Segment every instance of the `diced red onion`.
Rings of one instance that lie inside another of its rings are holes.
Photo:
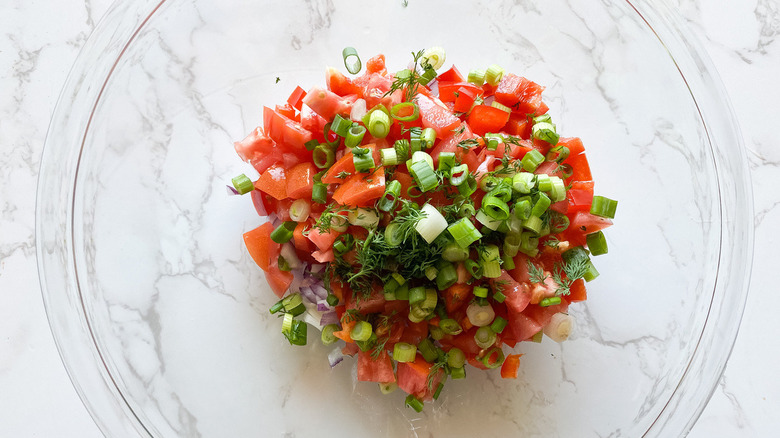
[[[268,214],[268,219],[271,224],[275,227],[278,227],[282,222],[282,220],[275,214],[277,213],[272,213]]]
[[[261,192],[258,190],[253,190],[251,193],[252,200],[255,208],[259,216],[267,216],[268,214],[263,202]]]
[[[315,284],[311,287],[314,292],[319,298],[323,299],[327,298],[328,293],[326,289],[320,284]]]
[[[311,273],[316,273],[320,272],[324,269],[326,265],[324,264],[311,264],[309,269]]]
[[[239,193],[237,189],[231,185],[226,185],[228,197],[229,196],[239,195]]]
[[[318,298],[314,292],[313,291],[311,287],[301,287],[300,290],[301,296],[313,304],[317,304]]]
[[[330,324],[337,324],[339,320],[337,314],[334,310],[329,312],[323,313],[320,321],[320,325],[324,326]]]
[[[318,301],[317,302],[317,310],[322,312],[326,312],[332,309],[330,307],[325,300],[320,300]]]
[[[332,368],[338,364],[343,360],[344,356],[344,355],[341,350],[341,347],[337,347],[328,354],[328,360],[331,368]]]

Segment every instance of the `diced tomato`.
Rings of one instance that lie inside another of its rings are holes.
[[[381,286],[376,286],[372,288],[369,297],[361,296],[355,298],[354,293],[347,301],[347,309],[356,309],[363,315],[380,312],[384,309],[386,301]]]
[[[303,103],[309,106],[315,112],[325,119],[331,121],[336,114],[347,116],[351,109],[351,104],[346,100],[337,94],[329,90],[318,87],[312,87],[303,99]]]
[[[568,148],[570,152],[570,156],[574,156],[583,153],[585,149],[583,144],[580,138],[572,137],[574,138],[560,137],[557,146],[564,146]]]
[[[569,207],[568,201],[564,200],[565,201],[559,201],[551,204],[549,208],[552,212],[553,211],[566,215],[564,214],[568,213]]]
[[[282,105],[276,105],[274,111],[278,114],[282,115],[294,121],[296,112],[294,108],[290,104],[286,104]]]
[[[301,111],[302,107],[302,99],[306,96],[306,91],[298,85],[288,98],[287,103],[294,108]]]
[[[325,142],[324,133],[325,126],[328,121],[315,112],[309,107],[307,105],[303,105],[301,111],[300,118],[301,116],[301,126],[311,132],[314,139],[316,139],[320,142]]]
[[[510,113],[495,107],[484,105],[476,105],[470,112],[467,120],[470,127],[478,135],[483,135],[489,132],[497,132],[501,130],[508,121]]]
[[[286,173],[284,168],[278,165],[273,165],[261,174],[257,181],[255,181],[254,185],[256,189],[266,193],[276,199],[281,200],[287,198],[287,192]]]
[[[442,82],[462,82],[466,79],[464,77],[454,65],[451,68],[441,73],[437,77],[437,81]]]
[[[521,354],[511,354],[505,357],[504,362],[501,367],[501,371],[500,373],[502,378],[517,378],[517,374],[520,363]]]
[[[245,138],[239,142],[234,142],[234,147],[238,155],[243,161],[248,162],[256,157],[260,159],[265,156],[274,152],[276,144],[269,136],[265,134],[262,127],[258,127]]]
[[[353,356],[361,351],[359,347],[356,343],[352,342],[347,342],[345,345],[341,350],[343,355]]]
[[[333,68],[328,68],[326,71],[326,83],[327,89],[340,96],[345,96],[353,94],[357,94],[362,96],[362,88],[359,86],[354,84],[353,81],[337,70]]]
[[[449,109],[437,103],[431,98],[424,95],[417,95],[417,103],[419,108],[423,126],[426,128],[433,128],[436,132],[437,138],[442,139],[447,136],[461,124],[460,119],[453,115]]]
[[[476,163],[476,155],[472,151],[468,151],[458,146],[459,143],[465,140],[477,138],[466,123],[463,123],[460,127],[464,129],[457,129],[445,137],[434,146],[430,153],[434,161],[434,167],[438,166],[438,158],[440,153],[445,152],[452,152],[456,154],[456,159],[460,160],[461,162],[466,163],[466,157],[470,152],[473,157],[468,158]]]
[[[355,207],[366,206],[383,195],[385,190],[385,176],[383,167],[379,167],[377,170],[369,174],[356,174],[351,176],[347,179],[337,188],[333,194],[333,199],[340,204]]]
[[[351,176],[357,174],[354,165],[354,158],[351,150],[347,150],[345,154],[333,164],[323,176],[322,175],[321,181],[326,184],[340,184],[344,182],[346,178],[339,178],[339,175],[344,175]],[[379,149],[373,143],[360,146],[363,148],[367,148],[371,151],[375,164],[378,165],[381,161],[381,157]],[[369,174],[363,174],[364,176]]]
[[[508,312],[508,326],[517,340],[524,341],[530,338],[541,330],[542,326],[533,319],[522,313]]]
[[[530,283],[530,278],[528,270],[528,256],[522,253],[518,253],[513,259],[514,266],[516,267],[512,270],[511,274],[515,281],[519,283]]]
[[[330,229],[324,233],[318,228],[312,228],[308,234],[308,238],[311,242],[315,244],[320,251],[326,251],[331,248],[336,239],[340,234],[340,233],[332,229]]]
[[[243,236],[245,244],[250,255],[256,264],[265,271],[268,271],[271,261],[276,259],[280,253],[281,245],[272,241],[270,235],[274,228],[271,223],[267,222],[253,230],[246,232]]]
[[[592,181],[592,176],[585,152],[575,156],[570,156],[563,162],[572,166],[573,172],[571,177],[566,180],[567,184],[574,181]]]
[[[400,339],[401,342],[405,342],[411,344],[416,345],[428,336],[428,325],[427,321],[423,321],[418,323],[414,323],[407,320],[405,329]]]
[[[605,229],[613,224],[612,220],[594,215],[593,215],[588,212],[581,212],[576,213],[570,221],[569,229],[571,230],[580,232],[584,234],[590,234]]]
[[[313,186],[314,182],[313,177],[316,172],[313,164],[306,162],[298,164],[293,167],[286,173],[287,181],[286,191],[287,197],[294,199],[311,199]]]
[[[312,133],[304,128],[301,124],[267,107],[264,107],[264,131],[276,142],[278,146],[288,146],[281,151],[288,152],[304,155],[308,152],[305,148],[304,144],[312,139]]]
[[[408,192],[409,188],[414,185],[414,180],[409,174],[404,172],[400,170],[396,170],[393,175],[393,179],[399,182],[401,186],[400,197],[408,200],[412,199]]]
[[[532,130],[532,123],[530,122],[525,114],[519,114],[513,113],[504,128],[505,132],[511,135],[519,137],[526,140],[531,138]]]
[[[457,283],[441,292],[442,297],[444,300],[446,309],[448,313],[453,312],[459,308],[465,303],[469,301],[473,295],[471,286],[466,284],[459,284]]]
[[[335,261],[335,255],[332,249],[329,249],[325,251],[319,250],[313,251],[311,255],[317,262],[322,263],[327,263]]]
[[[372,73],[378,73],[382,74],[386,73],[385,62],[385,57],[383,54],[379,54],[366,61],[366,68],[367,72]]]
[[[392,362],[388,354],[385,350],[381,350],[375,360],[372,356],[372,351],[358,351],[357,378],[360,381],[366,381],[384,383],[395,382],[396,380],[393,370]]]
[[[293,274],[288,271],[281,271],[275,261],[274,261],[265,274],[267,282],[275,294],[280,298],[282,298],[290,286],[293,280]]]
[[[439,99],[443,102],[455,102],[456,99],[461,89],[468,90],[472,95],[476,96],[482,93],[482,88],[468,82],[449,82],[440,80],[438,83],[439,95]]]
[[[462,87],[457,90],[457,96],[455,97],[453,109],[454,111],[462,113],[467,113],[472,107],[480,91],[464,87]]]
[[[302,222],[297,224],[293,234],[293,242],[296,249],[303,252],[310,253],[313,251],[312,243],[303,233],[306,228],[311,228],[311,224]]]
[[[537,322],[542,327],[548,324],[554,314],[567,311],[568,307],[568,303],[564,300],[561,304],[545,307],[537,305],[529,305],[523,312],[523,314]]]
[[[515,312],[522,312],[529,304],[531,297],[529,287],[525,284],[516,282],[506,271],[502,270],[500,276],[496,279],[491,280],[491,283],[494,289],[498,288],[500,283],[502,292],[506,297],[505,304],[508,310]]]
[[[398,387],[408,393],[416,396],[424,401],[432,399],[433,394],[441,380],[443,375],[443,369],[438,369],[433,377],[433,383],[429,388],[428,383],[428,377],[430,373],[432,365],[424,360],[419,353],[414,362],[399,362],[397,368],[397,377]]]
[[[452,346],[460,349],[466,353],[477,354],[483,349],[477,345],[474,337],[478,329],[479,328],[473,326],[467,329],[465,327],[463,332],[451,338],[449,342]]]
[[[571,189],[567,190],[568,210],[572,212],[583,211],[589,211],[591,207],[594,193],[593,192],[593,181],[583,182],[578,181],[573,183]]]
[[[495,100],[511,108],[515,111],[521,114],[534,114],[538,115],[546,112],[546,105],[543,106],[541,94],[545,88],[523,77],[508,73],[503,76],[495,91]]]
[[[391,96],[385,100],[385,95],[390,89],[393,82],[391,78],[377,73],[368,73],[368,72],[356,81],[356,85],[362,86],[362,97],[365,99],[368,110],[381,103],[388,107],[392,107],[397,101]]]
[[[585,283],[583,279],[576,279],[570,287],[570,294],[563,297],[570,303],[585,301],[587,298],[587,293]]]

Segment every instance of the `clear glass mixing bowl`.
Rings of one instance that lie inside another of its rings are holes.
[[[752,253],[751,196],[739,130],[712,66],[671,9],[660,0],[603,1],[527,0],[486,2],[380,1],[141,0],[115,3],[86,44],[64,88],[46,140],[38,190],[37,243],[41,281],[49,319],[66,368],[95,421],[108,436],[192,436],[225,437],[288,436],[677,436],[688,431],[705,405],[721,373],[735,339],[747,291]],[[569,342],[525,345],[519,380],[501,380],[496,373],[471,373],[466,381],[450,382],[441,398],[419,415],[403,407],[401,391],[382,397],[374,384],[354,383],[350,361],[330,370],[321,344],[292,349],[279,334],[278,320],[265,310],[275,299],[243,247],[241,233],[261,223],[247,198],[225,196],[224,181],[241,167],[231,145],[261,122],[261,105],[282,102],[296,85],[321,85],[325,65],[339,66],[344,46],[355,46],[364,57],[384,52],[392,69],[405,67],[412,50],[443,45],[451,62],[466,68],[496,63],[547,86],[545,95],[561,134],[584,139],[599,193],[621,200],[616,225],[607,232],[611,253],[596,260],[602,276],[589,286],[589,301],[570,309],[580,324]]]

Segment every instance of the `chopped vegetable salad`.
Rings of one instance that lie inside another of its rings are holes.
[[[463,74],[454,66],[444,70],[445,54],[440,47],[414,53],[408,68],[389,73],[382,54],[362,63],[355,48],[346,48],[342,54],[351,78],[333,68],[327,69],[325,87],[295,88],[286,103],[263,109],[263,124],[234,146],[237,154],[260,173],[255,181],[243,174],[233,179],[233,194],[250,194],[258,213],[269,221],[243,235],[246,247],[280,300],[269,311],[281,317],[281,331],[293,346],[308,343],[309,324],[320,330],[320,342],[335,346],[328,358],[332,367],[348,356],[357,356],[357,380],[377,383],[384,394],[399,388],[407,394],[406,405],[420,412],[424,402],[438,398],[447,379],[463,379],[469,371],[499,368],[502,378],[517,378],[521,354],[511,352],[521,341],[541,342],[544,335],[559,343],[568,337],[574,325],[567,307],[587,298],[585,284],[599,275],[590,257],[607,253],[607,243],[602,230],[612,224],[618,202],[594,194],[594,184],[581,139],[561,137],[542,97],[544,87],[495,65]]]

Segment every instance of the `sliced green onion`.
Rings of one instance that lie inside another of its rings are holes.
[[[440,152],[438,159],[438,170],[442,172],[449,174],[450,170],[454,167],[456,162],[455,157],[455,152]]]
[[[566,179],[570,178],[573,174],[573,170],[572,166],[566,163],[559,165],[556,171],[560,172],[562,179]]]
[[[525,172],[515,174],[512,178],[512,186],[515,191],[522,194],[528,194],[535,187],[534,174]]]
[[[464,203],[460,208],[458,212],[458,214],[462,217],[469,218],[474,215],[476,214],[476,210],[473,204],[471,203]]]
[[[359,226],[365,228],[372,228],[377,226],[379,222],[379,217],[377,213],[373,209],[363,208],[358,208],[354,210],[350,210],[347,216],[348,222],[352,225]]]
[[[474,260],[469,259],[464,262],[464,266],[472,277],[476,279],[481,279],[483,271],[482,267]]]
[[[474,84],[478,86],[484,85],[486,72],[483,70],[474,69],[469,72],[467,79],[467,81]]]
[[[307,341],[307,331],[308,325],[302,321],[296,320],[292,322],[292,327],[289,333],[285,334],[291,345],[296,345],[301,346],[306,345]]]
[[[281,301],[285,311],[286,312],[293,315],[293,316],[297,316],[301,314],[305,311],[305,307],[300,294],[296,293],[287,296]]]
[[[383,293],[386,294],[394,294],[394,293],[400,286],[400,285],[395,279],[391,277],[391,278],[387,280],[383,286]]]
[[[409,295],[409,291],[408,284],[401,284],[395,292],[396,300],[399,300],[408,301]]]
[[[452,241],[447,243],[442,252],[442,259],[443,259],[449,262],[457,262],[466,260],[469,256],[469,250],[466,248],[460,246],[460,244],[454,241]]]
[[[449,173],[450,175],[450,181],[451,185],[455,186],[459,186],[466,182],[470,174],[468,166],[466,164],[462,164],[452,168]]]
[[[551,204],[551,200],[548,196],[541,192],[540,192],[535,196],[537,197],[531,212],[531,215],[540,218],[547,210]]]
[[[483,276],[487,278],[497,278],[501,275],[500,260],[500,254],[498,246],[494,245],[486,245],[484,249],[480,254],[480,260],[483,270]]]
[[[498,85],[502,78],[505,71],[503,68],[495,64],[489,66],[485,73],[485,80],[489,85],[494,86]]]
[[[393,351],[393,359],[399,362],[414,362],[417,350],[417,347],[408,343],[403,342],[399,342],[395,344]]]
[[[512,197],[512,190],[511,183],[508,183],[503,180],[499,180],[497,184],[489,191],[488,195],[495,197],[501,200],[506,203],[510,201]]]
[[[284,309],[283,302],[283,300],[279,300],[279,301],[269,308],[269,312],[272,314],[278,313],[280,311]]]
[[[231,179],[234,187],[238,192],[238,193],[242,195],[250,192],[254,189],[254,185],[249,177],[248,178],[245,174],[241,174]]]
[[[457,272],[454,265],[452,263],[448,263],[439,269],[438,273],[435,279],[438,290],[443,290],[448,288],[453,285],[457,282]]]
[[[538,244],[538,238],[533,236],[536,234],[533,232],[523,232],[521,235],[521,244],[519,250],[530,257],[534,257],[539,253]]]
[[[428,244],[432,243],[447,227],[447,221],[435,207],[427,203],[421,208],[421,212],[425,213],[425,216],[419,220],[415,227],[415,229]]]
[[[462,333],[462,328],[459,323],[455,320],[450,318],[444,318],[446,319],[441,319],[439,323],[439,327],[447,334],[452,335],[456,335]]]
[[[361,70],[362,66],[361,60],[357,53],[356,49],[352,47],[345,47],[342,52],[344,63],[347,70],[352,74],[357,74]]]
[[[363,139],[367,129],[363,126],[358,124],[352,124],[347,133],[345,140],[345,147],[352,148],[360,145]]]
[[[598,271],[595,267],[592,262],[589,262],[587,271],[584,273],[583,278],[586,282],[589,282],[593,280],[599,276],[599,272]]]
[[[350,338],[356,341],[367,341],[371,336],[373,332],[373,327],[369,322],[365,321],[358,321],[355,325],[350,332]]]
[[[390,118],[386,112],[382,111],[372,111],[370,117],[369,116],[368,130],[372,137],[377,138],[384,138],[388,135],[390,127]]]
[[[556,145],[559,140],[559,135],[557,134],[555,125],[549,122],[538,122],[533,124],[532,130],[532,134],[533,138],[544,141],[548,142],[552,145]]]
[[[311,209],[311,205],[309,201],[305,199],[298,199],[292,203],[290,207],[290,216],[293,221],[298,222],[305,222],[308,218],[310,214]]]
[[[511,108],[508,107],[496,101],[494,101],[491,103],[491,107],[496,108],[508,113],[511,113]],[[496,149],[491,149],[494,150]]]
[[[372,333],[368,340],[363,341],[357,340],[355,342],[361,351],[365,352],[371,350],[376,344],[378,340],[376,333]]]
[[[434,129],[430,128],[425,128],[422,132],[420,137],[421,143],[421,149],[431,149],[435,143],[436,137],[436,133]]]
[[[329,306],[334,307],[339,304],[339,298],[335,295],[331,293],[332,294],[328,294],[326,298],[326,302]]]
[[[500,367],[503,363],[505,359],[504,353],[500,347],[493,347],[485,353],[483,357],[479,360],[488,368],[493,369]]]
[[[389,394],[393,392],[398,388],[398,384],[395,382],[390,382],[386,383],[379,383],[379,388],[381,393],[385,395]]]
[[[287,261],[284,257],[280,255],[277,260],[277,264],[280,271],[288,272],[291,271],[291,267]]]
[[[487,228],[491,230],[496,231],[502,223],[504,221],[491,218],[486,212],[481,209],[476,213],[475,218],[476,220]]]
[[[551,117],[549,113],[547,113],[535,117],[532,119],[534,123],[543,123],[548,122],[546,123],[551,123]]]
[[[557,202],[562,201],[566,199],[566,189],[565,184],[563,180],[556,176],[550,177],[551,184],[551,188],[549,192],[552,202]]]
[[[474,301],[467,307],[467,315],[471,324],[477,327],[481,327],[489,325],[493,320],[495,316],[494,309],[487,303],[479,303],[478,301]]]
[[[425,270],[425,275],[428,280],[433,281],[435,280],[436,276],[438,273],[438,269],[434,266],[428,266]]]
[[[273,241],[280,244],[286,243],[292,239],[294,230],[297,225],[297,223],[293,221],[286,221],[281,224],[275,228],[272,232],[270,236]]]
[[[535,176],[536,180],[536,185],[539,191],[549,191],[552,187],[552,183],[549,175],[541,173]]]
[[[409,300],[410,306],[421,302],[425,300],[426,296],[426,291],[425,287],[420,286],[409,289]]]
[[[285,334],[291,333],[294,319],[292,314],[288,313],[285,313],[283,317],[281,332]]]
[[[485,196],[482,200],[482,206],[481,211],[484,211],[487,216],[496,221],[505,221],[509,216],[509,207],[505,202],[494,196]]]
[[[555,212],[551,211],[550,230],[551,234],[557,234],[562,232],[566,230],[570,225],[570,221],[568,217],[562,214]]]
[[[502,261],[507,260],[513,265],[512,258],[518,254],[522,241],[521,237],[521,233],[514,232],[510,232],[506,234],[504,241]],[[504,269],[508,270],[513,268],[507,267],[505,261]]]
[[[427,362],[433,362],[437,359],[438,355],[436,351],[436,348],[432,342],[427,338],[420,341],[417,347],[417,350],[423,357]]]
[[[585,248],[581,246],[578,246],[565,251],[561,254],[562,258],[565,263],[579,263],[583,260],[590,261],[589,254]]]
[[[513,269],[515,268],[515,264],[512,256],[510,257],[505,254],[501,257],[502,261],[502,265],[503,269],[508,271]]]
[[[436,78],[437,74],[434,68],[425,68],[424,72],[418,77],[418,83],[422,84],[423,85],[428,85],[432,80]]]
[[[421,58],[422,62],[422,65],[427,64],[434,69],[437,70],[443,66],[445,62],[446,57],[446,53],[442,47],[435,46],[425,50]]]
[[[608,253],[608,248],[604,233],[601,231],[597,231],[599,232],[588,234],[586,238],[588,248],[592,255],[596,256]]]
[[[615,216],[618,201],[613,200],[605,197],[599,196],[594,196],[592,202],[590,213],[597,216],[613,219]]]
[[[321,204],[325,204],[327,201],[327,185],[319,181],[315,181],[313,186],[312,193],[312,201]]]
[[[462,248],[468,248],[471,244],[480,239],[482,235],[476,228],[470,219],[464,217],[448,226],[448,230],[458,245]]]
[[[304,143],[305,148],[309,151],[313,151],[317,145],[319,145],[318,139],[317,141],[315,138]]]
[[[482,177],[479,183],[480,188],[486,192],[490,192],[500,184],[501,180],[500,178],[495,177],[491,175],[487,175]]]
[[[464,197],[468,198],[476,191],[477,187],[477,182],[474,175],[468,172],[465,182],[457,186],[459,194]]]
[[[431,316],[432,312],[426,311],[419,307],[419,305],[412,305],[409,312],[408,317],[409,321],[416,323],[422,322],[424,320],[428,317]]]
[[[369,149],[359,148],[353,148],[353,162],[356,172],[367,173],[371,171],[371,170],[375,168],[375,163],[372,155]],[[356,153],[360,150],[367,151],[362,153]]]
[[[331,123],[330,130],[336,134],[341,137],[346,137],[349,131],[352,126],[352,121],[344,118],[337,113]]]
[[[432,166],[428,164],[428,162],[423,160],[412,164],[409,170],[416,183],[422,192],[426,192],[432,190],[438,186],[439,182],[435,174]]]
[[[542,341],[543,336],[543,332],[541,329],[540,331],[536,333],[530,338],[531,342],[537,343],[541,343]]]
[[[435,308],[438,301],[438,295],[435,289],[425,289],[425,298],[419,305],[420,309],[429,313]]]
[[[397,201],[397,199],[400,194],[401,186],[400,182],[396,180],[393,180],[386,184],[385,193],[378,203],[377,208],[382,211],[388,212],[394,209]]]
[[[466,359],[465,353],[460,349],[456,347],[452,347],[447,354],[447,364],[452,368],[461,368],[464,366]]]
[[[506,297],[501,290],[496,290],[493,295],[493,299],[497,302],[499,303],[503,303],[505,301]]]
[[[567,340],[572,331],[574,324],[574,318],[566,313],[557,313],[552,316],[549,323],[543,327],[542,332],[554,341],[559,343]]]
[[[405,400],[405,404],[406,406],[411,408],[417,412],[422,412],[424,408],[424,403],[413,395],[409,394],[406,398]]]
[[[546,156],[547,161],[554,161],[560,164],[569,157],[570,151],[568,147],[564,146],[558,146],[551,148],[548,152]]]
[[[388,148],[384,148],[380,150],[381,157],[381,161],[382,165],[386,167],[398,165],[399,162],[397,153],[395,148],[390,147]]]
[[[338,339],[333,333],[339,330],[338,326],[335,324],[327,324],[323,329],[321,333],[321,340],[324,345],[330,345],[336,342]]]
[[[538,166],[544,161],[544,156],[537,149],[532,149],[531,151],[527,152],[521,160],[521,164],[524,170],[531,172],[535,171]]]
[[[539,305],[541,307],[548,307],[554,305],[560,304],[561,302],[561,297],[557,296],[553,297],[546,297],[540,300]]]
[[[529,218],[523,221],[523,228],[524,228],[538,235],[542,229],[543,223],[539,216],[531,215]]]
[[[391,117],[396,120],[403,122],[408,122],[416,120],[419,116],[419,107],[413,102],[403,102],[395,105],[391,108],[390,113]],[[408,112],[409,108],[411,110],[411,114],[404,116],[399,115],[403,112]]]
[[[531,216],[532,208],[532,203],[530,197],[519,198],[515,204],[513,209],[515,217],[520,220],[523,221],[527,219]]]
[[[400,274],[396,272],[396,273],[391,274],[391,277],[397,281],[399,285],[402,285],[406,283],[406,279]]]
[[[386,226],[384,234],[385,238],[385,242],[388,246],[393,247],[399,246],[402,242],[402,237],[399,232],[400,224],[392,222]]]
[[[497,337],[495,332],[493,332],[489,326],[479,327],[474,336],[475,343],[481,348],[484,349],[488,348],[495,344]]]
[[[488,289],[484,287],[478,286],[473,289],[473,292],[474,296],[481,298],[486,298],[488,294]]]
[[[465,371],[465,367],[461,366],[463,367],[455,368],[451,368],[450,371],[450,376],[451,376],[453,380],[460,379],[464,379],[466,375]]]
[[[410,155],[409,151],[410,147],[409,141],[404,139],[396,140],[393,147],[394,147],[396,154],[396,164],[403,162],[409,159]]]
[[[318,168],[323,169],[331,167],[335,161],[335,154],[332,148],[325,144],[319,144],[314,150],[312,154],[312,158],[314,163]]]
[[[437,341],[442,339],[445,335],[443,331],[438,327],[430,324],[429,329],[429,333],[432,339],[437,340]]]

